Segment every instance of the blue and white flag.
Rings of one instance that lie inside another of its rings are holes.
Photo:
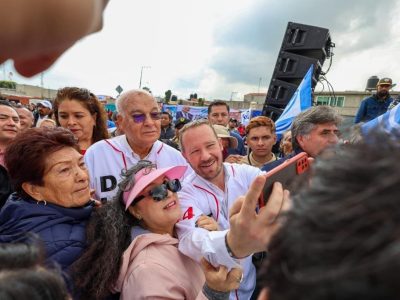
[[[311,107],[311,83],[313,71],[313,64],[311,66],[289,102],[281,115],[275,123],[276,127],[276,132],[278,140],[282,137],[283,133],[289,129],[290,129],[293,119],[301,112]]]
[[[363,136],[366,136],[371,130],[376,129],[380,129],[388,133],[397,132],[397,134],[400,130],[400,104],[397,104],[396,106],[382,115],[374,119],[369,121],[361,126],[361,131]]]
[[[247,109],[249,110],[241,110],[241,122],[243,125],[247,126],[251,117],[251,109]]]

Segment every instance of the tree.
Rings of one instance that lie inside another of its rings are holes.
[[[17,83],[13,81],[2,80],[4,81],[0,81],[0,88],[12,89],[16,89],[16,87]]]
[[[199,98],[198,101],[198,106],[204,106],[205,99],[203,98]]]
[[[172,92],[171,90],[167,90],[165,93],[164,102],[168,104],[171,99]]]
[[[197,99],[198,97],[197,93],[194,93],[193,96],[194,99]]]
[[[176,95],[172,95],[171,100],[171,101],[175,101],[174,102],[178,100]]]

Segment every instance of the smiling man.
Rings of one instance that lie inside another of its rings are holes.
[[[116,103],[118,114],[118,123],[125,134],[111,139],[100,141],[89,147],[85,155],[85,161],[88,167],[91,181],[91,186],[95,191],[96,198],[103,201],[110,200],[116,194],[117,186],[121,179],[121,172],[128,169],[134,165],[140,160],[146,159],[154,163],[159,167],[166,167],[178,165],[188,165],[180,152],[165,144],[158,140],[161,130],[161,113],[156,101],[152,95],[146,91],[142,90],[130,90],[120,95]],[[190,167],[188,172],[191,173]]]
[[[194,171],[186,180],[179,195],[184,218],[177,225],[177,232],[180,240],[179,249],[186,255],[197,261],[204,257],[215,265],[224,265],[228,267],[238,267],[237,262],[233,262],[225,243],[229,229],[229,211],[239,196],[246,194],[253,180],[262,173],[260,169],[248,165],[223,162],[222,152],[223,146],[214,129],[207,120],[196,120],[184,126],[180,131],[180,140],[182,153]],[[244,276],[239,289],[231,293],[231,299],[250,299],[254,289],[256,280],[256,272],[250,255],[241,262]],[[211,216],[218,224],[219,231],[209,231],[198,227],[198,222],[202,222],[201,216]]]
[[[291,129],[292,136],[293,152],[292,154],[273,162],[265,164],[262,170],[269,171],[282,163],[286,160],[301,152],[306,152],[309,156],[314,158],[316,157],[327,148],[336,145],[339,141],[339,135],[340,133],[338,127],[342,119],[338,113],[332,108],[328,106],[314,106],[300,113],[293,121]]]

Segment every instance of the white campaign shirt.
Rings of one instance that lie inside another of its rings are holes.
[[[230,299],[250,299],[254,289],[256,280],[255,268],[252,262],[251,256],[244,259],[238,260],[231,258],[227,251],[225,244],[225,236],[229,228],[229,210],[238,197],[244,195],[248,190],[255,177],[264,173],[260,169],[246,165],[224,163],[225,181],[225,191],[223,191],[215,185],[194,173],[186,179],[181,191],[178,193],[183,213],[182,220],[177,223],[176,227],[179,239],[179,248],[181,252],[197,261],[204,257],[215,266],[220,265],[224,265],[229,268],[241,266],[243,268],[244,278],[238,291],[231,292]],[[197,219],[202,215],[212,216],[217,222],[222,231],[209,231],[195,226]]]
[[[141,159],[131,148],[128,143],[125,134],[111,139],[99,141],[88,148],[84,156],[84,159],[89,172],[91,188],[95,189],[96,198],[103,201],[110,200],[116,195],[118,188],[118,183],[122,180],[121,171],[132,167]],[[188,166],[188,164],[180,152],[173,148],[157,140],[154,144],[148,156],[144,159],[149,160],[156,164],[158,168],[161,168],[180,165]],[[193,171],[190,166],[183,177],[190,175]]]

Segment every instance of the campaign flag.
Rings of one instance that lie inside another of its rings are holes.
[[[395,132],[399,132],[400,130],[400,104],[397,104],[397,105],[382,115],[361,125],[361,131],[363,136],[366,136],[371,130],[376,129],[380,129],[390,134],[390,133]]]
[[[251,115],[251,110],[249,109],[247,110],[241,110],[241,123],[246,126],[249,122]]]
[[[291,125],[294,118],[301,112],[311,107],[311,83],[313,71],[313,64],[311,66],[289,102],[281,115],[275,123],[276,127],[276,133],[279,141],[283,134],[283,133],[289,129]]]
[[[252,108],[251,113],[251,119],[258,116],[261,116],[262,111],[260,110],[253,110]]]

